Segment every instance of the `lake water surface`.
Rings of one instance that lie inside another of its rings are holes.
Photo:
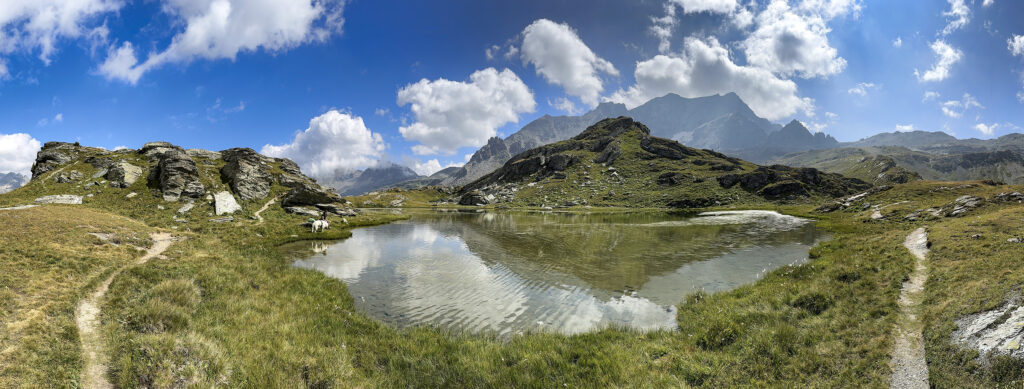
[[[723,212],[692,217],[676,216],[663,213],[417,212],[409,220],[354,230],[352,238],[337,242],[299,242],[282,246],[286,254],[296,259],[294,266],[320,271],[345,282],[359,309],[370,316],[397,326],[426,324],[459,329],[507,334],[528,330],[555,331],[569,334],[590,331],[606,326],[628,327],[643,330],[676,328],[676,307],[686,294],[699,290],[714,292],[731,289],[754,281],[769,270],[805,261],[810,247],[826,236],[808,220],[765,211]]]

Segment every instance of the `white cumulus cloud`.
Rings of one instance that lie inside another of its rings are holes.
[[[896,48],[901,48],[903,43],[901,37],[897,37],[892,43],[892,46]]]
[[[970,8],[965,4],[965,0],[948,0],[950,7],[949,11],[944,11],[943,15],[947,17],[948,22],[942,31],[942,35],[948,35],[955,31],[964,27],[970,22]]]
[[[36,153],[41,149],[41,143],[26,133],[16,133],[12,134],[0,134],[0,173],[14,172],[31,177],[31,169],[36,157]]]
[[[925,102],[938,99],[938,98],[942,96],[937,92],[931,91],[926,91],[923,96],[922,101],[923,102]]]
[[[852,88],[848,89],[848,93],[852,95],[857,95],[862,97],[867,95],[868,91],[874,89],[879,88],[873,83],[869,83],[861,82]]]
[[[289,158],[299,164],[303,171],[309,175],[322,177],[331,173],[338,169],[354,169],[374,165],[387,147],[380,134],[372,132],[366,127],[362,118],[336,110],[332,110],[310,120],[308,128],[295,134],[291,143],[280,145],[264,145],[260,152],[268,156]]]
[[[895,127],[895,131],[898,132],[910,132],[915,131],[915,126],[912,124],[906,124],[904,125],[896,125]]]
[[[944,115],[953,118],[959,118],[967,111],[973,108],[985,108],[975,98],[966,92],[960,100],[952,100],[942,103],[941,108]]]
[[[1024,36],[1015,34],[1007,41],[1008,45],[1008,49],[1012,55],[1017,56],[1024,56]]]
[[[599,96],[604,89],[601,74],[617,76],[620,74],[610,62],[597,56],[579,37],[576,31],[566,24],[559,24],[546,19],[539,19],[524,29],[520,54],[523,61],[534,65],[537,73],[550,83],[563,87],[567,94],[578,97],[585,105],[594,106],[599,102]]]
[[[684,51],[677,56],[661,55],[637,63],[635,73],[636,84],[625,90],[616,91],[608,100],[623,103],[632,108],[654,98],[673,92],[684,97],[697,97],[732,92],[736,93],[760,116],[773,120],[790,116],[800,111],[807,113],[813,112],[813,100],[797,96],[797,86],[793,81],[782,79],[762,68],[737,65],[730,59],[728,50],[714,38],[701,39],[690,37],[684,41]]]
[[[739,5],[737,0],[670,0],[681,7],[685,13],[695,13],[706,12],[727,14],[736,10]]]
[[[469,146],[478,147],[484,145],[490,137],[495,136],[497,128],[508,123],[517,122],[520,114],[534,111],[536,107],[533,93],[513,71],[506,69],[499,72],[494,67],[473,72],[468,82],[451,81],[443,78],[435,80],[421,79],[418,83],[406,85],[398,91],[397,102],[399,106],[411,105],[416,122],[398,128],[404,139],[421,143],[413,147],[413,152],[420,155],[445,154],[452,155],[461,147]]]
[[[942,40],[937,40],[932,43],[930,47],[937,57],[937,62],[933,67],[922,74],[916,69],[914,73],[920,82],[933,82],[942,81],[950,76],[950,70],[952,66],[961,60],[963,55],[962,51],[951,46]]]
[[[983,123],[979,123],[975,125],[974,129],[980,132],[985,135],[989,136],[993,135],[999,124],[995,124],[987,125]]]
[[[161,9],[185,29],[173,36],[169,45],[164,50],[148,54],[144,61],[140,61],[134,45],[130,42],[124,42],[117,48],[112,47],[104,63],[99,66],[98,72],[109,79],[119,80],[134,84],[148,71],[169,63],[189,63],[198,59],[235,59],[240,52],[254,52],[261,49],[271,52],[283,51],[306,43],[325,40],[333,34],[340,33],[344,20],[342,16],[344,2],[335,0],[284,0],[262,1],[222,0],[166,0]]]
[[[837,50],[830,45],[827,35],[831,30],[826,26],[829,20],[852,10],[850,6],[836,8],[825,2],[806,2],[797,7],[791,7],[785,0],[773,0],[755,19],[757,27],[740,45],[743,49],[750,65],[760,67],[785,76],[798,75],[804,78],[825,77],[842,72],[846,65],[846,60],[838,56]]]
[[[424,162],[414,162],[411,167],[411,169],[420,175],[427,176],[431,175],[445,168],[461,166],[464,164],[458,163],[449,163],[442,166],[438,159],[435,158]]]
[[[119,10],[123,5],[123,1],[113,0],[5,0],[0,5],[0,54],[10,54],[14,52],[37,53],[38,57],[44,64],[49,65],[60,41],[66,39],[105,39],[109,31],[102,22],[101,16]],[[4,78],[8,73],[5,60],[0,59],[0,78]]]

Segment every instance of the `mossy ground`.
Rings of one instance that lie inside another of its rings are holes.
[[[349,228],[394,220],[397,216],[376,213],[348,219],[351,225],[315,236],[297,225],[303,219],[271,206],[262,225],[243,216],[263,204],[249,204],[235,223],[212,224],[201,207],[186,224],[172,221],[174,207],[154,208],[163,202],[150,193],[140,191],[139,201],[125,202],[122,195],[132,190],[104,189],[80,207],[48,206],[18,212],[44,222],[63,217],[73,227],[103,215],[143,230],[176,227],[179,235],[188,237],[165,252],[166,258],[129,269],[114,280],[103,308],[104,331],[113,351],[112,379],[118,386],[341,387],[683,387],[688,386],[885,387],[900,285],[912,269],[913,258],[901,245],[906,234],[926,224],[933,244],[924,320],[932,382],[937,387],[1009,385],[1015,379],[1013,365],[997,364],[998,370],[977,364],[971,354],[948,343],[956,317],[998,306],[1008,294],[1021,292],[1020,246],[1005,244],[1006,237],[1024,235],[1024,208],[1018,204],[987,204],[964,217],[915,222],[903,221],[902,215],[931,206],[941,206],[966,193],[988,198],[997,193],[1021,188],[981,185],[957,188],[961,183],[914,182],[868,197],[866,201],[880,206],[888,221],[868,221],[871,209],[854,208],[824,215],[811,212],[815,203],[769,206],[787,213],[817,218],[819,224],[833,233],[833,239],[814,248],[808,264],[771,271],[759,282],[725,293],[687,296],[679,303],[678,330],[641,333],[613,328],[583,335],[531,334],[502,338],[487,334],[465,334],[429,327],[395,329],[358,313],[344,284],[315,271],[297,269],[274,247],[290,240],[347,237]],[[80,364],[73,322],[40,329],[39,336],[65,340],[44,363],[34,363],[35,353],[15,353],[3,366],[23,377],[62,377],[55,386],[74,381]],[[80,252],[74,242],[68,243],[32,228],[36,244],[61,252],[47,252],[22,245],[25,278],[66,277],[77,273],[51,264],[51,276],[29,272],[47,261],[64,264]],[[33,185],[0,197],[0,205],[17,205],[45,191]],[[82,282],[69,286],[57,315],[71,316],[76,299],[86,290]],[[5,280],[4,325],[9,328],[17,298],[14,280]],[[30,343],[6,336],[4,347],[32,347]],[[127,252],[110,261],[128,261],[134,255]],[[4,262],[5,274],[18,267]],[[99,268],[85,272],[96,280]],[[5,223],[8,229],[28,221]],[[980,232],[982,240],[968,238]]]

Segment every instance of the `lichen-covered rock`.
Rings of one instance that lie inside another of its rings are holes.
[[[227,163],[221,170],[221,174],[224,180],[243,201],[251,201],[268,197],[273,179],[260,155],[250,148],[235,148],[222,151],[222,157]]]
[[[105,178],[110,182],[110,187],[123,188],[127,188],[136,182],[143,172],[143,168],[136,166],[124,161],[120,161],[111,165],[108,169]]]
[[[82,204],[83,197],[75,195],[50,195],[37,198],[34,202],[37,204],[66,204],[77,205]]]
[[[1002,307],[968,316],[956,321],[958,329],[953,333],[953,341],[978,351],[981,358],[986,358],[992,354],[1001,355],[1024,359],[1024,348],[1022,344],[1024,340],[1024,306],[1018,297],[1006,302]]]
[[[237,202],[232,194],[226,190],[215,194],[214,197],[214,202],[215,214],[219,216],[221,215],[233,213],[241,210],[241,206]]]
[[[176,201],[183,196],[194,198],[200,198],[205,192],[205,188],[201,182],[198,168],[192,159],[183,151],[179,148],[162,146],[150,149],[148,156],[152,167],[149,178],[149,184],[159,187],[165,201]]]

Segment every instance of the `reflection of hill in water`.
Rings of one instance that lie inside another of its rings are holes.
[[[638,290],[653,277],[673,273],[687,263],[709,259],[755,247],[768,247],[795,242],[811,246],[821,235],[809,222],[770,226],[770,222],[734,224],[692,223],[693,219],[650,213],[607,214],[529,213],[458,213],[417,216],[417,220],[432,220],[431,225],[443,235],[460,237],[470,250],[490,265],[497,263],[529,278],[550,278],[558,284],[572,284],[577,287],[601,289],[607,296],[620,295],[623,290]]]
[[[359,308],[371,316],[399,326],[425,324],[475,331],[487,330],[505,334],[526,329],[579,333],[609,324],[637,329],[675,328],[675,304],[694,288],[724,290],[753,281],[774,262],[776,266],[802,259],[818,234],[803,220],[768,213],[756,217],[731,215],[689,219],[661,214],[607,214],[432,213],[416,215],[409,221],[355,230],[352,238],[338,242],[299,242],[281,247],[285,254],[296,259],[296,267],[316,270],[345,281]]]

